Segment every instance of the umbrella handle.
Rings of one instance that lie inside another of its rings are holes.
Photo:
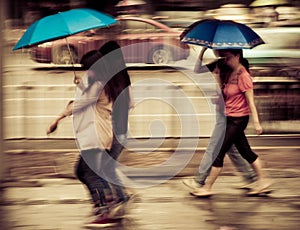
[[[207,47],[203,47],[200,53],[195,66],[194,70],[195,72],[199,72],[200,67],[202,66],[203,58],[204,54],[207,49]]]
[[[74,65],[74,61],[70,48],[67,38],[67,36],[65,39],[67,44],[68,50],[70,55],[72,67],[74,75],[74,79],[76,76],[76,74]]]

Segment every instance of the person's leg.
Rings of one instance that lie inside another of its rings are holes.
[[[252,164],[252,166],[256,172],[257,174],[258,181],[261,181],[266,178],[266,176],[262,169],[263,168],[261,162],[259,158],[257,158]]]
[[[227,118],[227,123],[226,127],[225,136],[219,152],[215,160],[212,165],[210,173],[207,180],[205,184],[202,188],[196,190],[191,194],[198,196],[202,196],[211,195],[212,193],[211,191],[212,187],[220,173],[221,173],[223,166],[224,159],[225,155],[227,152],[231,147],[234,139],[238,133],[237,127],[231,118]]]
[[[255,171],[251,166],[241,155],[238,151],[234,144],[229,150],[227,153],[232,162],[237,169],[242,175],[247,184],[241,186],[241,188],[249,188],[246,186],[249,186],[256,181],[257,176]],[[198,172],[195,176],[195,179],[196,183],[189,179],[183,182],[189,187],[192,188],[202,187],[205,183],[206,179],[210,173],[211,172],[211,168],[209,168],[206,172],[202,172],[201,174],[198,170]]]
[[[83,156],[80,156],[78,161],[75,167],[75,174],[78,180],[82,182],[87,188],[90,193],[91,197],[94,203],[95,200],[101,200],[99,199],[93,199],[96,197],[92,195],[93,193],[94,188],[90,185],[92,184],[89,178],[89,174],[91,174],[91,170],[89,166],[86,163],[82,157]],[[98,201],[97,203],[99,203]]]
[[[101,177],[101,173],[99,167],[101,164],[101,155],[103,155],[103,151],[99,149],[95,149],[91,150],[81,151],[81,160],[78,166],[77,172],[81,172],[81,179],[87,187],[89,191],[95,207],[97,209],[95,214],[107,213],[108,211],[105,194],[105,189],[107,189],[108,183]]]
[[[204,172],[202,171],[203,172],[198,171],[195,176],[194,180],[200,185],[203,186],[205,183],[206,179],[208,176],[211,170],[211,167],[209,168],[205,171]],[[210,159],[209,162],[211,161]],[[206,158],[205,160],[207,160]]]
[[[80,181],[84,184],[86,184],[86,182],[84,176],[84,168],[82,164],[84,163],[82,162],[83,160],[81,156],[80,155],[75,166],[75,171],[74,169],[75,175],[79,181]]]
[[[206,191],[211,191],[212,187],[214,184],[216,180],[220,174],[222,170],[223,167],[216,167],[212,166],[211,170],[206,183],[203,187],[203,189],[208,190]]]
[[[94,216],[94,220],[88,220],[85,225],[96,224],[108,223],[111,221],[111,217],[110,210],[106,203],[106,201],[105,194],[103,189],[104,187],[102,182],[102,178],[97,175],[88,165],[84,160],[82,160],[80,165],[79,166],[82,173],[81,181],[84,181],[86,186],[88,189],[92,200],[94,205],[93,204],[93,209],[91,214]]]
[[[257,185],[253,190],[248,193],[249,195],[262,193],[263,192],[267,192],[271,191],[270,187],[272,184],[272,182],[268,177],[263,171],[262,166],[262,164],[259,158],[257,158],[252,164],[252,165],[254,169],[257,173],[258,180],[257,181]]]
[[[234,144],[229,150],[228,153],[227,153],[230,159],[238,171],[239,172],[240,172],[244,179],[247,183],[248,184],[252,183],[256,181],[256,174],[252,167],[251,166],[241,155],[238,151]]]
[[[121,135],[114,135],[113,142],[111,149],[108,153],[108,155],[105,155],[103,163],[105,168],[105,179],[109,181],[112,189],[115,194],[116,198],[116,201],[123,201],[127,200],[127,196],[125,192],[121,181],[117,173],[116,169],[117,165],[117,160],[125,146],[127,141],[127,137],[125,133]]]
[[[257,183],[255,188],[253,188],[253,190],[248,193],[249,195],[254,194],[258,194],[262,192],[265,192],[270,190],[269,188],[272,184],[271,180],[269,179],[263,171],[263,168],[260,160],[259,157],[256,157],[256,159],[251,158],[249,158],[247,154],[245,157],[251,165],[255,171],[257,176]],[[252,151],[250,151],[251,149],[249,145],[249,155],[250,155]],[[256,153],[255,155],[257,156]]]
[[[257,154],[254,153],[251,148],[245,135],[244,131],[239,134],[234,142],[238,150],[243,157],[245,159],[249,162],[255,171],[255,172],[257,176],[257,187],[254,191],[254,192],[258,192],[268,188],[271,184],[270,180],[266,176],[263,171],[262,166]],[[245,120],[244,125],[245,129],[246,128],[248,121],[246,122]]]
[[[238,138],[238,140],[237,147],[241,149],[244,151],[243,156],[251,165],[255,172],[257,176],[257,187],[251,192],[249,194],[254,193],[252,194],[258,193],[264,190],[269,188],[271,185],[271,180],[267,177],[263,171],[263,168],[260,160],[258,156],[252,151],[247,139],[245,135],[241,135],[239,140]]]
[[[192,185],[192,186],[196,187],[200,187],[204,185],[206,179],[210,172],[212,164],[215,160],[220,150],[225,136],[226,128],[226,118],[223,113],[223,107],[219,105],[216,109],[216,123],[204,155],[202,159],[197,172],[195,175],[194,180],[198,186]],[[190,184],[196,184],[191,182],[190,182]]]

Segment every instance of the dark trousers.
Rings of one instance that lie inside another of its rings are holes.
[[[213,164],[214,167],[223,167],[224,159],[225,155],[229,150],[234,143],[239,152],[242,156],[245,159],[251,164],[256,160],[258,156],[252,151],[244,132],[247,126],[249,120],[249,116],[245,116],[241,117],[226,117],[226,130],[224,140],[222,146],[218,155]]]
[[[120,155],[126,144],[127,138],[126,134],[123,134],[119,135],[114,135],[111,149],[108,153],[108,154],[104,155],[103,161],[106,168],[105,173],[105,178],[109,181],[112,188],[119,201],[123,201],[126,200],[126,196],[125,192],[123,188],[123,185],[120,179],[117,174],[116,170],[118,162],[117,160]]]
[[[78,179],[84,184],[85,184],[89,191],[92,199],[96,207],[97,206],[106,206],[105,195],[104,189],[110,188],[106,180],[101,177],[101,172],[99,171],[101,168],[101,159],[103,154],[105,153],[104,150],[96,149],[86,150],[82,151],[78,161],[75,169],[75,173]]]

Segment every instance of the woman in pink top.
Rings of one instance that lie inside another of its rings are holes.
[[[211,172],[205,185],[201,188],[195,190],[191,193],[196,196],[209,196],[213,194],[211,190],[214,183],[221,172],[223,165],[225,154],[234,143],[239,152],[251,165],[257,174],[257,187],[248,193],[249,195],[253,194],[257,194],[268,191],[271,184],[262,171],[261,163],[257,155],[251,149],[244,132],[248,124],[250,112],[251,113],[257,135],[262,134],[262,128],[259,121],[258,115],[254,101],[254,97],[252,77],[249,73],[248,67],[249,65],[247,60],[243,58],[243,54],[241,49],[231,49],[227,50],[219,50],[220,57],[224,57],[224,62],[231,70],[227,75],[223,87],[223,92],[225,103],[225,113],[227,120],[225,137],[220,151],[212,166]]]

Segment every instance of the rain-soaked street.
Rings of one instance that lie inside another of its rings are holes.
[[[125,230],[134,229],[140,230],[161,229],[172,229],[177,230],[184,229],[219,230],[223,229],[246,230],[297,230],[299,226],[299,216],[300,202],[299,193],[300,185],[299,173],[294,177],[284,177],[285,172],[281,172],[281,178],[275,178],[274,191],[267,197],[246,197],[244,191],[233,188],[241,183],[238,176],[221,176],[215,186],[216,195],[206,199],[198,199],[189,195],[188,191],[181,182],[181,178],[175,178],[164,183],[147,188],[134,190],[135,195],[127,205],[125,218],[115,226],[107,229]],[[7,230],[18,229],[26,230],[37,229],[84,229],[84,222],[88,221],[88,216],[91,211],[91,205],[85,189],[75,180],[63,178],[52,178],[17,182],[8,184],[1,192],[1,229]],[[153,180],[157,183],[159,179],[147,178],[143,180]]]
[[[249,197],[245,195],[247,191],[235,188],[243,183],[230,161],[226,160],[222,175],[217,181],[214,187],[215,195],[210,198],[199,199],[190,195],[188,190],[182,183],[183,179],[193,175],[202,157],[203,151],[208,139],[201,139],[193,158],[178,175],[170,179],[166,179],[171,165],[167,165],[159,170],[154,170],[157,175],[142,175],[135,172],[136,168],[149,168],[171,157],[174,153],[175,140],[165,140],[159,149],[153,151],[146,146],[140,147],[135,143],[128,143],[128,149],[121,155],[121,162],[131,167],[126,173],[130,179],[125,181],[129,187],[129,191],[134,195],[127,205],[125,218],[116,225],[107,229],[125,230],[134,229],[142,230],[155,229],[172,229],[176,230],[185,229],[218,230],[224,229],[245,230],[295,230],[299,228],[300,206],[300,181],[298,136],[277,136],[271,137],[249,138],[256,152],[260,154],[266,166],[265,171],[271,176],[274,183],[272,187],[273,192],[267,196],[257,197]],[[61,141],[57,140],[12,140],[7,143],[8,148],[18,148],[7,153],[10,160],[11,178],[2,184],[1,197],[1,229],[9,230],[18,229],[26,230],[37,229],[85,229],[84,224],[88,220],[92,208],[87,191],[74,177],[73,169],[77,153],[74,141],[70,140]],[[183,147],[182,158],[186,155]],[[131,186],[135,184],[140,186]]]

